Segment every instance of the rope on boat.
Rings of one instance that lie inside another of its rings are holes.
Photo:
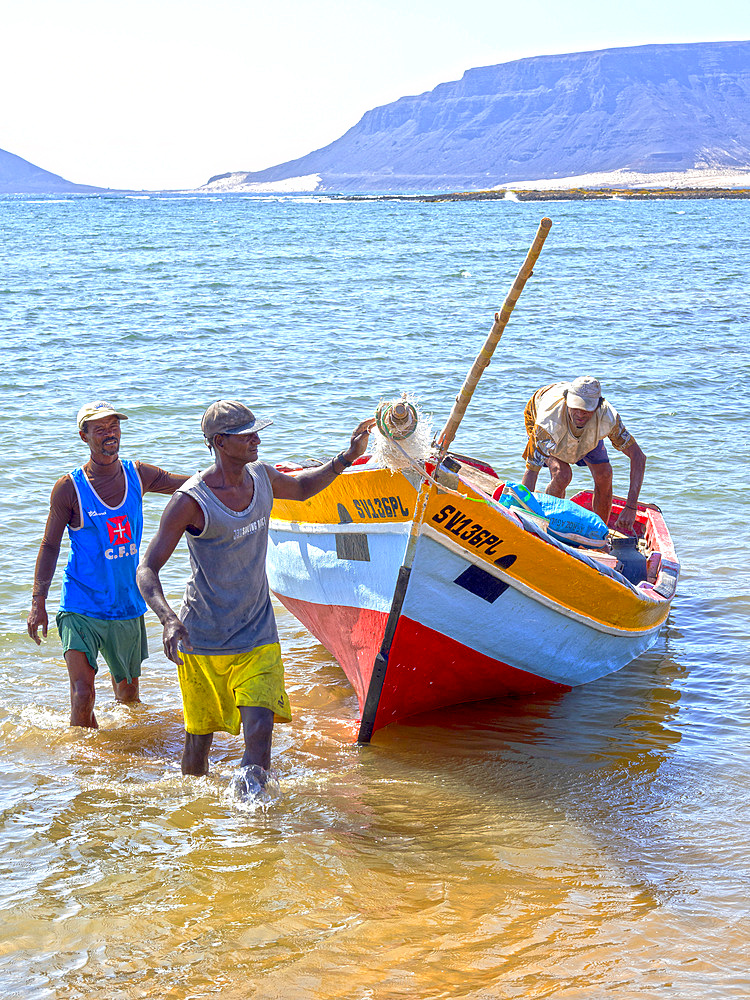
[[[379,404],[375,416],[377,428],[383,436],[395,440],[402,440],[412,435],[417,429],[419,418],[415,405],[409,401],[405,392],[399,401],[389,403],[384,401]]]
[[[406,460],[407,464],[411,466],[422,478],[430,482],[441,492],[450,494],[461,499],[490,506],[494,509],[498,506],[495,502],[479,497],[472,497],[457,491],[435,479],[427,470],[425,465],[414,460],[395,439],[393,444],[402,454]]]
[[[430,458],[437,459],[431,446],[431,420],[421,412],[416,397],[403,392],[400,398],[392,401],[382,400],[376,410],[375,446],[372,457],[375,464],[385,465],[392,473],[409,467],[418,474],[421,480],[431,483],[441,492],[475,503],[486,504],[496,510],[497,505],[494,501],[464,494],[439,481],[426,470],[426,461]]]
[[[374,444],[372,458],[374,463],[386,467],[392,472],[400,471],[416,461],[425,462],[430,455],[432,434],[431,417],[422,413],[416,397],[404,391],[400,397],[393,400],[381,400],[375,414],[376,425],[373,429],[373,440]]]

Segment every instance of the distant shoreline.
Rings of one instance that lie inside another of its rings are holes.
[[[518,189],[512,188],[432,194],[402,194],[396,193],[377,195],[336,194],[335,199],[349,201],[411,201],[429,203],[495,200],[526,202],[616,200],[679,200],[702,199],[750,199],[750,188],[696,188],[618,188]]]
[[[525,202],[574,200],[578,201],[599,200],[712,199],[750,199],[750,188],[717,188],[581,188],[559,189],[507,189],[418,196],[414,199],[427,202],[489,200],[514,200]]]
[[[513,179],[489,187],[440,190],[426,185],[421,190],[395,187],[389,190],[353,191],[338,189],[330,182],[324,185],[320,174],[311,174],[262,185],[238,183],[247,175],[236,174],[223,178],[219,184],[201,189],[206,191],[246,193],[308,193],[348,200],[389,200],[433,202],[497,200],[522,201],[557,201],[701,199],[750,199],[750,165],[732,168],[702,167],[680,171],[640,172],[628,168],[530,180]]]

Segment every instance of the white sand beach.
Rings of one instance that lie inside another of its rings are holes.
[[[553,190],[579,188],[612,188],[623,189],[646,188],[670,188],[674,189],[693,188],[737,188],[750,187],[750,169],[695,168],[687,171],[654,173],[639,173],[624,168],[606,173],[591,173],[582,175],[503,183],[490,190],[510,189],[515,190]]]
[[[255,183],[245,183],[246,174],[241,172],[234,172],[225,176],[201,186],[200,191],[247,193],[306,193],[318,190],[322,179],[318,173],[305,176],[289,178],[273,182]]]
[[[604,172],[552,178],[506,182],[492,187],[487,190],[566,190],[576,188],[648,189],[725,188],[739,188],[750,187],[750,167],[745,169],[709,168],[696,168],[680,172],[640,173],[626,169]],[[249,183],[245,181],[246,173],[234,172],[200,187],[200,191],[250,193],[323,193],[326,189],[321,187],[322,177],[318,174],[289,178],[273,182]]]

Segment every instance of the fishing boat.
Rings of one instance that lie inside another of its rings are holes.
[[[307,501],[275,500],[269,532],[268,573],[272,593],[337,659],[358,697],[360,712],[358,742],[366,744],[379,729],[413,715],[451,705],[513,695],[562,692],[620,669],[653,645],[668,615],[680,568],[665,520],[656,504],[639,503],[632,537],[619,536],[613,529],[626,500],[614,497],[607,538],[591,544],[553,532],[547,519],[525,502],[517,486],[504,482],[487,462],[451,451],[450,444],[480,373],[486,366],[546,236],[544,220],[537,237],[429,459],[405,463],[397,472],[365,455],[321,493]],[[586,490],[573,497],[572,507],[591,512],[593,495]],[[409,408],[403,401],[390,407],[393,429]],[[280,464],[279,470],[293,474],[300,466]]]

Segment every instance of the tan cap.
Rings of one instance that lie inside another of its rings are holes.
[[[256,432],[270,425],[273,420],[266,418],[256,418],[252,411],[243,404],[237,401],[219,400],[209,406],[202,417],[201,428],[205,438],[209,441],[217,434],[242,434]]]
[[[108,417],[115,416],[122,420],[129,418],[123,413],[118,411],[109,403],[102,401],[96,401],[85,404],[78,412],[77,419],[78,428],[82,429],[83,423]]]
[[[600,381],[590,376],[581,376],[569,383],[565,393],[568,407],[590,411],[596,410],[602,395]]]

